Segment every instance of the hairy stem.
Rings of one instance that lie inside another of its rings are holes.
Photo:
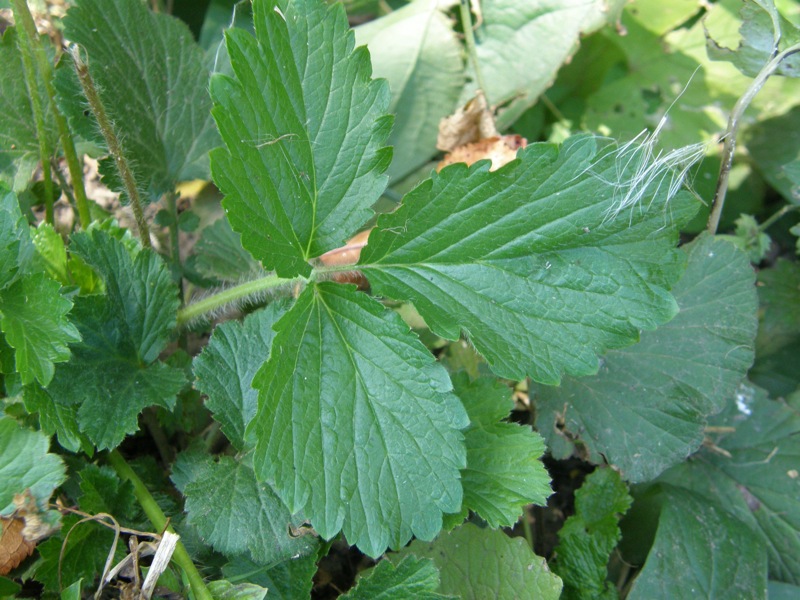
[[[460,0],[460,14],[462,25],[464,32],[467,51],[474,70],[477,84],[480,89],[485,93],[487,89],[483,78],[478,59],[477,50],[474,34],[470,9],[469,0]]]
[[[35,25],[25,0],[13,0],[14,15],[17,23],[18,44],[23,64],[24,76],[29,98],[34,116],[34,121],[37,133],[45,193],[45,219],[49,224],[54,224],[53,201],[53,184],[50,163],[52,152],[46,130],[44,111],[39,93],[37,70],[34,64],[34,45],[38,39]]]
[[[168,526],[167,518],[145,485],[117,450],[112,450],[108,456],[108,460],[119,476],[124,480],[130,481],[134,489],[134,494],[154,528],[158,531],[167,530],[174,533],[173,529]],[[182,569],[190,583],[194,596],[198,600],[212,600],[212,596],[205,584],[202,577],[190,557],[183,544],[179,540],[172,557],[176,564]]]
[[[114,128],[107,114],[87,65],[80,56],[79,48],[76,46],[71,49],[71,54],[77,75],[87,100],[119,172],[129,198],[130,202],[137,224],[142,244],[146,248],[151,248],[149,229],[144,216],[138,189],[134,177]]]
[[[736,137],[742,116],[756,95],[764,85],[769,77],[774,73],[785,58],[800,51],[800,44],[796,44],[778,54],[764,66],[748,88],[736,103],[730,115],[726,132],[724,138],[724,142],[721,165],[711,213],[707,225],[707,230],[712,234],[716,233],[724,205],[736,142]]]
[[[287,287],[294,283],[303,282],[304,278],[286,279],[270,274],[255,280],[246,282],[202,299],[189,305],[178,311],[177,318],[177,326],[182,327],[193,320],[215,311],[229,304],[243,300],[250,296],[262,293],[268,290],[280,287]]]

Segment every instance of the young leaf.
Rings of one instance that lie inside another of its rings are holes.
[[[607,567],[610,556],[620,538],[619,519],[628,509],[632,501],[626,485],[612,468],[597,469],[588,477],[575,495],[576,513],[568,518],[559,532],[560,543],[556,549],[556,572],[564,582],[564,598],[588,598],[617,597],[616,591],[607,582]]]
[[[702,496],[707,504],[719,506],[750,527],[746,547],[766,543],[770,577],[800,585],[800,478],[797,473],[800,462],[800,394],[795,394],[790,405],[767,399],[763,391],[743,385],[724,412],[709,421],[710,426],[735,428],[735,432],[718,436],[713,442],[731,457],[704,448],[694,459],[677,466],[662,475],[659,480],[688,489]]]
[[[12,418],[4,417],[0,419],[0,514],[7,516],[15,510],[14,496],[29,490],[39,507],[44,507],[55,489],[66,479],[66,472],[63,462],[58,456],[48,453],[49,440],[44,434],[20,427]]]
[[[388,143],[394,147],[393,159],[388,171],[390,178],[398,180],[424,164],[435,155],[439,121],[453,112],[465,83],[463,49],[450,20],[443,11],[442,3],[436,0],[424,0],[410,3],[386,15],[355,28],[356,44],[368,44],[375,76],[387,78],[392,96],[388,111],[395,114],[394,127]]]
[[[274,346],[282,352],[273,353],[254,379],[253,386],[259,390],[259,411],[247,429],[248,441],[256,443],[254,461],[257,477],[271,481],[292,512],[302,511],[322,537],[328,540],[343,529],[348,541],[375,558],[389,546],[400,547],[413,535],[430,540],[441,528],[442,513],[459,511],[462,497],[458,470],[465,467],[465,451],[460,430],[468,424],[467,414],[453,393],[449,376],[395,313],[385,311],[380,304],[348,286],[325,282],[307,286],[293,307],[275,324]]]
[[[533,553],[523,538],[510,538],[500,530],[480,529],[472,524],[466,524],[448,533],[444,533],[432,543],[416,540],[398,554],[401,558],[411,554],[420,558],[431,558],[439,569],[441,577],[439,592],[469,600],[492,598],[499,600],[557,600],[560,596],[562,585],[560,578],[549,571],[545,560]]]
[[[194,373],[197,379],[197,389],[208,396],[205,404],[220,424],[223,432],[235,447],[241,451],[245,449],[244,433],[247,425],[256,413],[259,393],[251,386],[254,375],[268,357],[274,335],[272,327],[285,311],[283,303],[272,303],[266,308],[250,315],[241,322],[231,321],[216,327],[208,345],[194,361]]]
[[[597,352],[630,344],[638,339],[640,329],[652,329],[673,317],[678,308],[667,290],[683,271],[684,258],[675,247],[678,227],[694,214],[697,204],[683,192],[670,199],[665,185],[636,190],[643,204],[617,214],[630,173],[612,151],[598,151],[593,137],[581,136],[568,139],[560,149],[548,144],[535,144],[520,152],[519,160],[491,173],[486,162],[448,167],[408,194],[399,210],[381,217],[358,263],[377,294],[413,303],[435,334],[454,341],[463,330],[497,375],[514,379],[530,376],[540,382],[557,385],[564,371],[578,376],[598,371]]]
[[[544,442],[540,436],[527,427],[501,422],[513,408],[508,387],[491,378],[484,378],[471,382],[464,372],[453,377],[454,391],[464,405],[470,420],[470,426],[463,432],[467,451],[467,468],[461,471],[464,496],[462,511],[473,510],[493,528],[513,526],[522,512],[523,506],[532,503],[543,505],[552,491],[549,485],[550,478],[539,459],[544,452]]]
[[[88,66],[110,119],[124,129],[122,138],[125,157],[135,165],[139,188],[153,201],[172,189],[178,181],[208,177],[208,151],[220,142],[210,114],[211,102],[207,91],[208,74],[203,63],[203,54],[186,26],[177,19],[150,11],[138,0],[81,0],[70,8],[64,21],[65,35],[71,41],[81,45],[88,56]],[[81,95],[69,95],[69,89],[61,86],[59,105],[74,126],[85,119],[86,102]],[[100,134],[95,128],[95,142]],[[77,130],[87,130],[78,124]]]
[[[702,497],[688,491],[665,486],[665,497],[654,544],[644,566],[628,596],[629,600],[668,600],[693,597],[716,598],[766,598],[767,576],[766,554],[762,541],[754,538],[748,527]]]
[[[73,236],[71,250],[99,272],[105,283],[106,296],[77,297],[72,315],[84,341],[72,346],[73,360],[59,367],[47,391],[54,401],[67,405],[79,405],[78,420],[81,429],[98,448],[112,448],[119,444],[125,435],[137,431],[137,415],[145,407],[155,404],[169,409],[174,403],[176,394],[186,382],[182,371],[156,361],[175,325],[178,303],[177,292],[167,268],[159,257],[149,250],[140,250],[133,259],[123,244],[104,231],[92,230]]]
[[[216,183],[226,195],[224,204],[233,229],[241,233],[243,246],[268,269],[286,277],[311,274],[307,261],[343,244],[371,215],[370,208],[385,188],[386,178],[382,175],[392,158],[390,149],[381,147],[389,133],[391,118],[385,115],[390,97],[386,82],[370,80],[369,54],[363,47],[353,51],[354,38],[341,5],[327,5],[317,0],[276,1],[264,0],[254,3],[255,37],[242,30],[228,30],[226,39],[235,78],[217,75],[212,79],[211,92],[216,105],[213,112],[226,147],[212,152],[212,171]]]
[[[436,592],[440,584],[438,570],[431,559],[420,559],[409,555],[394,563],[389,560],[382,560],[374,567],[361,576],[353,589],[339,597],[343,600],[402,600],[408,598],[427,600],[453,598]]]
[[[264,600],[268,593],[268,589],[249,583],[240,583],[235,585],[225,580],[217,580],[209,583],[208,588],[214,600]]]
[[[290,527],[300,525],[303,519],[292,516],[271,487],[256,480],[252,466],[248,461],[222,456],[216,462],[208,455],[190,453],[179,457],[178,461],[191,463],[180,467],[191,471],[192,479],[180,488],[186,498],[185,509],[188,514],[188,523],[196,527],[200,535],[218,551],[230,556],[249,553],[257,564],[266,565],[308,553],[316,548],[316,539],[310,535],[290,537]]]
[[[705,236],[686,246],[688,266],[684,276],[672,290],[681,310],[674,319],[654,332],[644,332],[640,343],[628,349],[608,352],[598,375],[583,379],[566,378],[559,388],[537,387],[537,398],[539,429],[548,440],[557,457],[568,455],[573,451],[571,438],[562,434],[562,430],[578,437],[588,448],[592,460],[609,462],[620,468],[627,480],[646,481],[685,458],[701,445],[706,417],[720,410],[735,391],[752,362],[757,310],[753,272],[746,255],[727,242]]]

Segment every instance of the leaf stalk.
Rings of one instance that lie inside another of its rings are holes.
[[[477,84],[480,89],[485,94],[487,89],[482,74],[479,63],[471,16],[469,0],[460,0],[460,16],[464,32],[467,51],[474,70]]]
[[[165,515],[142,481],[116,449],[108,453],[108,460],[119,476],[124,480],[130,481],[134,489],[134,494],[154,528],[158,531],[166,530],[174,533],[173,528],[169,526]],[[189,582],[196,600],[212,600],[212,595],[206,586],[200,574],[182,543],[178,541],[172,558],[184,572]]]
[[[736,103],[729,117],[727,129],[725,134],[721,165],[711,213],[707,225],[707,229],[712,235],[716,233],[724,205],[736,142],[736,137],[742,116],[756,95],[762,88],[768,79],[777,69],[782,61],[788,57],[800,51],[800,44],[795,44],[778,54],[766,64],[754,79],[749,87]]]
[[[149,228],[145,219],[138,189],[133,173],[125,156],[120,141],[108,116],[88,67],[81,57],[78,46],[73,46],[70,51],[76,72],[85,96],[94,115],[121,177],[130,201],[141,239],[142,244],[146,249],[151,247]]]

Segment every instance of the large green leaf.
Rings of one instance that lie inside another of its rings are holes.
[[[265,309],[250,315],[241,323],[232,321],[216,327],[208,345],[194,361],[194,373],[197,379],[197,389],[207,395],[206,406],[211,410],[226,436],[239,451],[245,448],[244,436],[245,428],[256,413],[258,392],[251,387],[254,375],[268,357],[274,335],[272,326],[286,310],[282,303],[273,303]]]
[[[294,305],[275,325],[274,345],[282,351],[273,353],[254,379],[253,386],[259,390],[259,411],[247,429],[248,440],[257,442],[254,461],[257,476],[275,482],[277,490],[292,512],[303,512],[323,538],[329,539],[343,529],[348,541],[375,558],[389,546],[400,547],[413,536],[431,540],[442,526],[442,513],[459,511],[462,497],[458,470],[465,467],[465,450],[460,430],[468,424],[467,414],[454,394],[448,375],[396,314],[384,310],[380,304],[348,287],[327,282],[307,286]]]
[[[597,470],[586,478],[585,482],[575,494],[575,513],[566,520],[558,535],[560,542],[556,550],[556,572],[564,582],[564,598],[617,598],[616,590],[607,582],[607,567],[611,553],[620,539],[619,519],[628,509],[632,501],[626,485],[617,472],[609,468]]]
[[[81,0],[70,8],[64,21],[65,35],[69,40],[81,45],[88,57],[87,63],[109,117],[120,129],[124,154],[135,170],[138,185],[150,200],[156,200],[164,193],[172,190],[178,181],[208,177],[208,151],[219,143],[210,113],[211,103],[208,92],[208,74],[203,63],[203,54],[185,25],[170,16],[150,12],[144,3],[137,0]],[[88,129],[80,123],[88,119],[84,97],[69,94],[70,89],[58,86],[62,93],[58,102],[74,128],[81,132]],[[113,174],[113,167],[109,166],[103,174]],[[94,139],[99,141],[96,129]]]
[[[185,509],[188,514],[188,523],[195,527],[202,538],[209,543],[218,551],[230,556],[249,553],[257,564],[266,565],[308,553],[316,547],[316,539],[310,536],[290,536],[290,526],[299,526],[303,519],[294,518],[270,486],[257,481],[250,461],[223,456],[216,461],[206,455],[189,453],[180,457],[179,461],[191,463],[180,467],[191,471],[193,477],[180,488],[186,498]]]
[[[412,302],[435,334],[454,341],[463,332],[498,375],[518,380],[527,375],[540,382],[557,385],[563,372],[581,376],[598,371],[597,353],[636,342],[640,329],[652,329],[673,317],[678,309],[668,290],[682,272],[685,258],[675,247],[678,227],[694,214],[697,203],[682,192],[670,199],[665,184],[636,190],[643,198],[632,209],[621,209],[632,164],[610,150],[598,151],[592,136],[571,137],[562,147],[537,143],[520,152],[520,159],[493,173],[486,161],[468,168],[462,164],[450,166],[408,194],[399,210],[381,217],[358,263],[377,294]]]
[[[766,544],[771,578],[800,585],[800,478],[797,474],[800,463],[800,394],[795,394],[790,405],[767,399],[763,391],[744,385],[723,413],[710,420],[710,425],[725,428],[735,428],[734,432],[715,436],[714,445],[728,453],[730,457],[706,448],[690,460],[666,472],[660,479],[673,485],[687,488],[701,495],[708,504],[716,505],[731,513],[751,530],[746,546]]]
[[[413,556],[406,556],[395,564],[385,559],[361,576],[353,589],[339,597],[343,600],[403,600],[409,598],[432,600],[450,598],[436,592],[440,582],[438,570],[431,559],[419,559]]]
[[[625,477],[633,481],[646,481],[684,459],[702,444],[706,416],[720,410],[735,391],[753,360],[757,305],[753,271],[745,254],[727,242],[706,236],[685,247],[688,257],[688,267],[683,277],[672,289],[681,311],[674,319],[654,332],[643,332],[640,343],[627,349],[611,351],[604,358],[600,373],[590,378],[566,378],[559,388],[536,387],[539,428],[548,440],[555,454],[562,457],[572,453],[575,438],[587,446],[590,459],[596,462],[608,461],[621,469]]]
[[[7,516],[15,509],[14,495],[22,494],[28,489],[40,508],[45,506],[53,492],[66,479],[66,471],[61,458],[48,452],[49,440],[44,434],[23,428],[9,417],[0,418],[0,514]]]
[[[795,205],[800,204],[800,172],[796,175],[800,161],[800,105],[784,114],[758,122],[748,130],[746,142],[749,155],[765,179],[789,201]]]
[[[748,527],[697,494],[667,486],[655,541],[645,564],[628,596],[632,600],[672,600],[676,598],[766,598],[767,577],[766,560],[763,543],[753,537]]]
[[[422,558],[431,558],[439,569],[442,583],[437,591],[467,600],[482,600],[488,598],[500,600],[557,600],[560,596],[562,585],[560,578],[550,572],[544,559],[534,554],[523,538],[510,538],[500,530],[481,529],[472,524],[466,524],[448,533],[444,533],[434,542],[415,541],[400,552],[399,557],[413,555]]]
[[[150,250],[141,250],[133,257],[122,243],[102,230],[73,235],[71,249],[98,272],[105,282],[106,296],[77,297],[72,315],[83,340],[72,346],[73,360],[59,367],[47,391],[54,401],[67,405],[78,405],[78,420],[80,428],[98,448],[113,448],[128,434],[137,430],[137,415],[145,407],[155,404],[166,408],[174,405],[175,395],[185,383],[185,377],[181,371],[156,360],[163,349],[175,324],[178,304],[177,291],[162,260]]]
[[[385,115],[390,96],[386,82],[370,80],[369,54],[363,47],[353,51],[354,38],[341,5],[328,6],[316,0],[281,2],[279,11],[274,0],[260,0],[254,4],[255,37],[242,30],[227,31],[227,47],[236,78],[216,74],[210,87],[216,105],[213,112],[226,146],[212,153],[212,169],[215,181],[226,196],[223,203],[234,230],[241,232],[243,245],[269,269],[274,269],[282,276],[309,275],[311,268],[306,261],[340,245],[371,216],[370,207],[384,189],[387,179],[381,175],[389,165],[391,150],[381,147],[390,130],[391,118]]]
[[[465,82],[463,50],[450,21],[442,11],[439,0],[417,0],[385,16],[355,28],[357,44],[368,44],[375,75],[387,79],[392,95],[388,110],[395,114],[394,127],[388,142],[394,147],[393,160],[387,174],[394,179],[401,178],[427,162],[437,152],[436,144],[440,120],[454,111]]]
[[[544,443],[541,437],[528,427],[502,422],[513,407],[509,387],[491,378],[483,378],[471,382],[465,372],[453,377],[454,389],[464,405],[470,420],[470,426],[463,432],[467,451],[467,467],[461,473],[464,495],[461,512],[474,511],[492,527],[513,526],[523,511],[524,506],[531,503],[544,505],[551,492],[549,475],[539,459],[544,452]]]

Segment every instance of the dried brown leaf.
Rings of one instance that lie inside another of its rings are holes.
[[[460,146],[445,156],[437,166],[437,171],[451,164],[462,162],[470,165],[478,160],[487,159],[492,161],[491,170],[496,170],[516,158],[517,150],[526,147],[528,140],[518,135],[506,135],[504,136],[496,136]]]
[[[494,114],[488,105],[483,92],[479,90],[476,96],[463,107],[458,109],[455,114],[440,120],[437,149],[448,152],[466,144],[476,142],[485,138],[499,137],[499,133],[496,128]]]

